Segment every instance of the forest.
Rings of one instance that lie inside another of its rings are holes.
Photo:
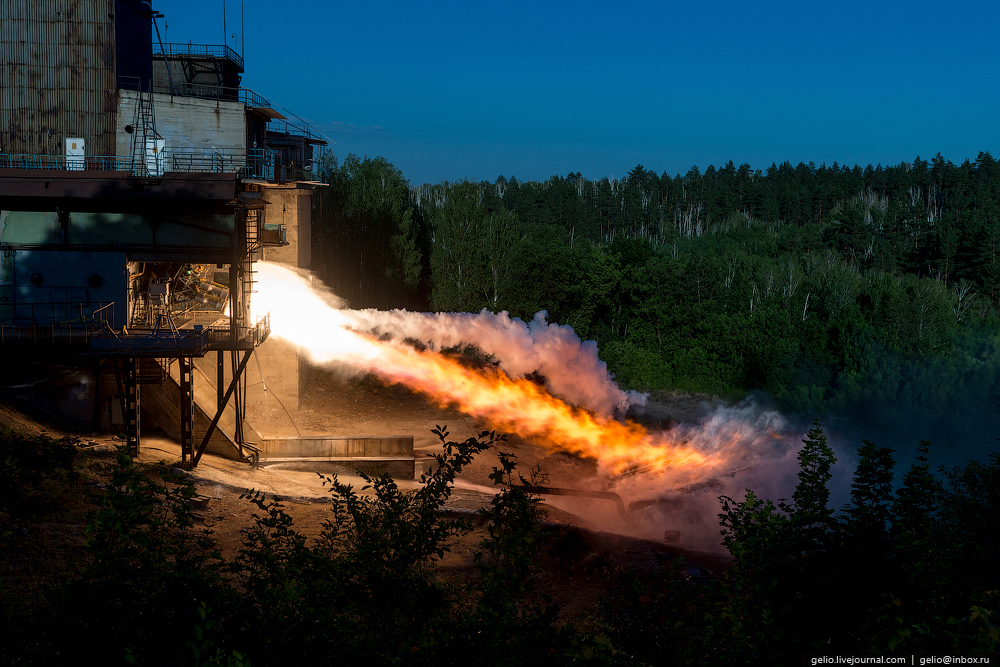
[[[321,178],[330,185],[314,199],[313,264],[320,278],[354,307],[460,311],[504,310],[525,320],[546,310],[550,321],[571,325],[582,339],[593,339],[620,386],[645,391],[696,391],[736,399],[752,394],[788,413],[824,419],[850,418],[870,437],[888,433],[916,440],[974,441],[981,452],[992,447],[1000,426],[1000,164],[986,151],[958,166],[941,156],[885,167],[782,163],[762,171],[731,163],[671,177],[638,166],[622,179],[588,180],[577,173],[540,182],[519,182],[517,178],[412,186],[388,160],[353,157],[324,162]]]
[[[329,478],[329,511],[319,536],[301,533],[283,501],[249,489],[241,498],[252,517],[236,553],[225,556],[191,505],[198,491],[180,463],[138,464],[123,447],[111,461],[72,441],[0,428],[0,664],[52,664],[80,661],[137,665],[403,664],[452,665],[804,665],[826,656],[899,656],[998,655],[1000,597],[1000,453],[993,451],[997,434],[1000,166],[985,152],[974,162],[920,161],[884,168],[781,164],[763,172],[732,164],[672,177],[637,168],[621,180],[588,181],[577,173],[540,183],[506,180],[412,186],[388,160],[352,157],[324,164],[326,187],[314,198],[313,263],[320,278],[354,307],[507,311],[524,319],[541,310],[597,343],[619,384],[649,392],[698,391],[733,399],[749,396],[815,421],[797,448],[798,480],[785,499],[719,496],[719,537],[733,561],[714,574],[669,557],[653,571],[634,572],[595,556],[586,531],[548,523],[530,487],[538,471],[520,470],[497,432],[454,443],[438,428],[443,453],[417,490],[403,491],[387,476],[365,478],[373,496]],[[493,502],[471,517],[443,512],[458,473],[487,447],[498,451]],[[582,620],[566,621],[538,576],[541,565],[609,583]],[[839,458],[828,440],[831,420],[842,430],[847,418],[870,434],[881,424],[892,437],[858,436],[848,498],[835,504],[830,483]],[[38,527],[76,506],[87,528],[51,554],[66,564],[43,587],[36,564],[43,561]],[[475,528],[481,531],[474,569],[458,580],[443,579],[435,569],[455,538]],[[938,468],[930,459],[948,450],[955,465]]]

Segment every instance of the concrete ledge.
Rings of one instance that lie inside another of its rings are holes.
[[[410,480],[414,479],[414,459],[405,457],[315,457],[311,458],[277,459],[260,459],[259,465],[292,471],[355,475],[362,472],[371,476],[387,473],[393,478]]]
[[[300,462],[305,461],[311,462],[324,461],[341,462],[364,461],[412,461],[413,457],[406,457],[402,456],[400,457],[299,457],[277,458],[273,457],[267,458],[262,458],[257,462],[262,465],[268,465],[280,463]]]
[[[270,459],[318,459],[412,457],[413,451],[413,436],[399,435],[306,436],[296,437],[270,437],[262,434],[259,444],[261,460]]]

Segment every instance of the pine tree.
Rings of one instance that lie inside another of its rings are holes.
[[[832,476],[831,467],[836,461],[833,451],[827,443],[827,439],[817,421],[809,431],[798,456],[800,467],[798,475],[799,482],[793,494],[791,505],[782,504],[782,508],[789,513],[793,525],[801,530],[801,535],[804,540],[803,548],[821,547],[832,524],[833,509],[827,507],[830,494],[827,483]]]
[[[854,533],[872,537],[885,533],[891,516],[890,500],[892,491],[894,458],[892,449],[888,447],[877,447],[872,441],[862,440],[863,445],[858,449],[859,461],[854,477],[851,494],[852,503],[844,509]]]

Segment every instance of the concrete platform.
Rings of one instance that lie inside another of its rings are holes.
[[[322,458],[262,459],[257,465],[271,469],[343,475],[356,475],[361,472],[372,477],[385,473],[397,480],[415,480],[415,463],[413,457],[331,457]]]
[[[265,466],[277,466],[284,469],[337,473],[352,471],[372,475],[387,473],[397,479],[414,479],[415,469],[413,450],[413,436],[398,435],[306,436],[270,437],[262,434],[259,442],[260,452],[258,464]]]

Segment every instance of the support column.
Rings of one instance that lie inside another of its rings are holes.
[[[102,388],[103,360],[98,358],[93,365],[95,378],[93,394],[92,427],[95,431],[100,430],[101,424],[101,400],[102,396],[101,392]]]
[[[193,458],[193,412],[192,408],[193,394],[193,358],[188,356],[179,356],[179,368],[180,408],[181,461],[187,461],[189,457]]]
[[[124,388],[125,392],[124,401],[124,417],[126,429],[127,446],[133,457],[138,457],[140,449],[140,394],[138,380],[138,357],[124,357]]]
[[[239,365],[239,351],[233,350],[231,355],[233,374],[233,381],[236,387],[235,393],[233,397],[235,411],[237,416],[234,426],[234,439],[236,443],[241,449],[244,443],[243,430],[243,420],[245,416],[245,397],[242,392],[246,385],[243,374],[246,364]],[[252,349],[246,355],[247,361],[252,353]]]
[[[222,350],[217,350],[217,410],[222,407],[224,393],[225,371],[225,352]]]

